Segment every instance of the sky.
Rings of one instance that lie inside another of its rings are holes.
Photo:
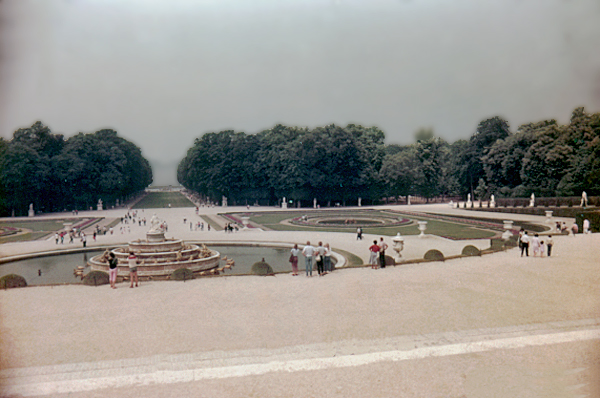
[[[156,185],[176,184],[176,167],[194,141],[204,133],[231,129],[252,134],[279,124],[311,127],[352,123],[382,128],[388,144],[410,144],[418,128],[433,128],[435,135],[452,142],[470,137],[481,120],[498,115],[509,121],[512,131],[522,124],[552,118],[567,124],[573,109],[583,105],[588,112],[600,112],[600,1],[591,0],[0,0],[0,135],[8,140],[16,129],[31,126],[37,119],[65,137],[110,127],[140,147],[153,166]]]

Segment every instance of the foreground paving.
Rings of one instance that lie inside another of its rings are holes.
[[[367,269],[342,270],[318,279],[292,276],[207,278],[185,282],[149,282],[136,289],[80,286],[36,287],[0,292],[0,396],[105,397],[257,396],[266,397],[312,396],[375,397],[391,396],[426,397],[554,397],[599,396],[600,364],[600,276],[597,263],[600,234],[558,238],[553,258],[520,257],[516,249],[482,257],[373,270]]]

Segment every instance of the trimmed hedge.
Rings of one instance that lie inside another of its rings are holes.
[[[434,249],[430,249],[432,250],[427,251],[424,256],[424,259],[430,261],[443,261],[446,259],[441,251]]]
[[[190,269],[184,268],[179,268],[172,272],[170,279],[179,281],[183,280],[185,283],[185,280],[189,280],[194,279],[194,275],[192,271]]]
[[[101,271],[90,271],[83,279],[83,284],[90,286],[97,286],[102,285],[109,284],[109,274],[105,272]]]
[[[264,260],[257,262],[252,265],[251,272],[252,274],[264,276],[269,275],[273,275],[274,273],[273,268],[267,263]]]
[[[15,288],[22,287],[26,287],[27,285],[25,278],[19,275],[13,274],[9,274],[0,278],[0,288],[3,289]]]
[[[462,251],[462,255],[467,256],[481,256],[481,251],[476,247],[472,245],[468,245],[464,247]]]

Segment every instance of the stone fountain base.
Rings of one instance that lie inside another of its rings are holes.
[[[179,239],[166,239],[163,231],[152,231],[147,233],[147,239],[129,242],[128,247],[120,247],[112,250],[118,261],[117,273],[118,277],[129,277],[128,255],[132,251],[138,258],[137,272],[139,277],[146,277],[154,279],[165,279],[173,273],[176,269],[183,268],[189,269],[195,273],[215,269],[219,266],[220,253],[194,244],[188,245]],[[92,270],[109,272],[109,264],[105,257],[106,253],[91,258],[88,262]]]

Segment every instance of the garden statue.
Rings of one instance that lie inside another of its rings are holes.
[[[282,204],[282,208],[287,209],[287,204],[288,206],[286,199],[286,197],[283,197]]]
[[[28,212],[28,216],[30,217],[34,217],[35,215],[35,213],[33,207],[33,203],[30,203]]]
[[[99,199],[97,205],[97,209],[98,211],[102,211],[103,209],[103,203],[101,199]]]
[[[223,196],[222,197],[222,207],[227,207],[228,205],[227,201],[227,197]]]
[[[580,206],[583,207],[587,207],[588,205],[588,200],[587,195],[585,191],[583,191],[582,196],[581,202]]]
[[[529,207],[534,207],[535,205],[535,197],[534,193],[532,193],[530,199]]]
[[[472,194],[468,193],[467,198],[467,207],[470,208],[472,207],[471,195]]]
[[[313,208],[315,208],[316,210],[317,206],[317,200],[315,197],[313,200]]]
[[[361,205],[362,200],[363,199],[359,197],[358,200],[358,207],[361,207],[362,203]]]
[[[490,207],[493,208],[496,206],[495,197],[493,193],[491,196],[490,205]]]
[[[150,221],[151,227],[150,232],[159,232],[161,229],[160,223],[161,224],[160,220],[156,215],[156,213],[154,213]]]

